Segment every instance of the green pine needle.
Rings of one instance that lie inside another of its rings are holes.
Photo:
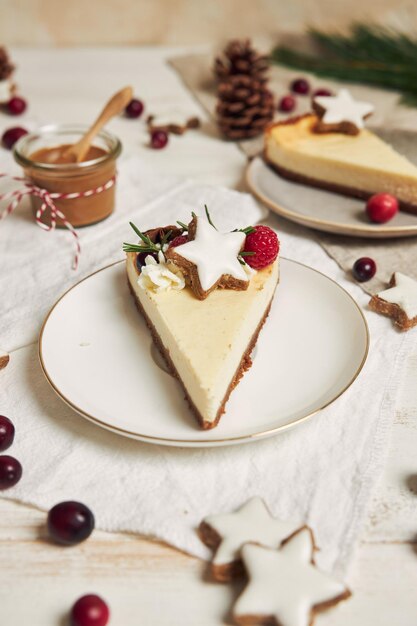
[[[360,83],[400,91],[405,104],[417,105],[417,35],[413,37],[388,28],[364,24],[353,24],[348,35],[324,32],[316,29],[309,30],[311,37],[321,50],[321,54],[314,55],[301,53],[285,46],[277,46],[272,52],[272,61],[291,68],[308,71],[321,76],[338,80]]]

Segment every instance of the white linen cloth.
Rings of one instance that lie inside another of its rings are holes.
[[[80,231],[82,250],[79,273],[71,271],[72,238],[65,230],[47,234],[35,225],[26,204],[0,224],[1,267],[0,272],[0,345],[7,350],[30,344],[13,352],[10,364],[0,375],[0,412],[12,418],[18,435],[9,453],[20,459],[24,468],[23,480],[14,488],[1,495],[46,509],[65,499],[81,500],[94,511],[97,527],[109,531],[129,531],[157,538],[204,559],[210,554],[198,539],[195,529],[206,515],[235,509],[254,494],[262,496],[275,516],[310,524],[315,531],[319,547],[318,564],[341,575],[345,574],[367,507],[371,491],[383,465],[405,355],[416,331],[403,335],[393,329],[390,321],[367,310],[368,296],[341,271],[306,231],[270,216],[270,224],[279,231],[282,255],[319,269],[345,287],[365,310],[371,333],[371,349],[367,363],[357,381],[336,402],[302,426],[270,439],[244,445],[212,449],[179,449],[138,443],[104,431],[81,418],[56,396],[44,378],[39,366],[35,341],[44,316],[59,295],[85,275],[122,257],[121,241],[134,240],[127,221],[132,220],[142,228],[188,219],[190,212],[207,204],[216,223],[223,229],[244,226],[264,218],[264,212],[250,195],[172,178],[154,177],[137,157],[121,160],[117,212],[104,223]]]

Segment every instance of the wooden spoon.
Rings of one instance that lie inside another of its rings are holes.
[[[66,149],[63,155],[70,162],[74,162],[78,163],[82,161],[86,155],[95,136],[110,119],[121,112],[133,98],[133,90],[131,86],[127,86],[112,96],[103,109],[98,117],[89,129],[78,142]]]

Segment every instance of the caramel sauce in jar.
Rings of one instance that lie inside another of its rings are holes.
[[[64,194],[86,192],[106,184],[116,175],[116,160],[121,151],[120,141],[108,132],[102,131],[98,134],[83,161],[75,164],[72,159],[65,155],[67,148],[77,142],[87,129],[82,127],[57,126],[42,128],[21,138],[17,143],[14,150],[14,158],[22,166],[26,178],[35,185],[52,193]],[[74,227],[87,226],[103,220],[113,212],[115,204],[115,184],[108,189],[85,197],[52,200],[54,204]],[[35,196],[30,196],[34,215],[42,205],[42,200]],[[50,209],[47,208],[42,217],[42,221],[49,225],[51,221]],[[57,226],[64,226],[62,220],[58,219]]]

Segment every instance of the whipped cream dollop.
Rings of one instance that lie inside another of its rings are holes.
[[[180,268],[171,262],[167,262],[162,250],[158,254],[158,261],[153,256],[149,255],[145,258],[145,263],[138,278],[138,285],[143,289],[156,293],[172,290],[182,290],[185,286],[185,278]]]

